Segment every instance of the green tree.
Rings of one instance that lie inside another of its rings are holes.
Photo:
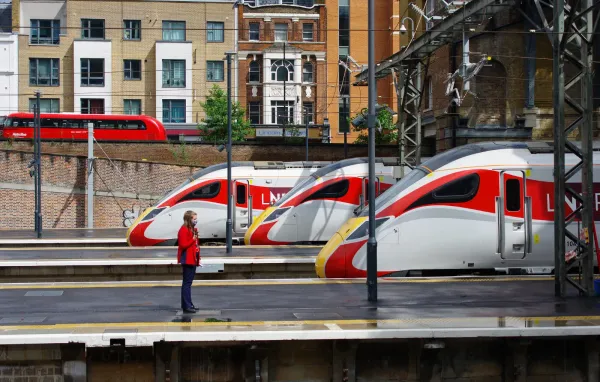
[[[213,85],[205,102],[201,104],[206,116],[202,120],[203,124],[199,124],[198,128],[204,135],[206,140],[210,142],[226,141],[228,136],[227,131],[227,93],[217,85]],[[249,121],[245,120],[245,110],[240,106],[239,102],[232,102],[232,141],[244,141],[248,135],[252,132]]]
[[[398,134],[397,127],[393,122],[393,116],[387,108],[382,108],[377,116],[378,124],[376,124],[375,137],[376,144],[388,144],[397,142]],[[348,119],[349,122],[354,131],[359,132],[359,134],[354,143],[357,144],[368,144],[368,137],[367,116],[368,109],[364,108],[361,112]],[[355,128],[350,122],[362,114],[365,122],[361,125]]]

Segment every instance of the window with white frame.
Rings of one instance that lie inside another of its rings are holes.
[[[283,42],[287,41],[288,37],[288,24],[286,23],[276,23],[275,26],[275,41],[282,42]]]
[[[104,99],[96,99],[82,98],[80,102],[81,110],[81,114],[104,114]]]
[[[249,22],[249,40],[252,41],[259,41],[260,37],[260,23],[255,22],[251,22],[250,24]]]
[[[280,82],[287,81],[294,81],[294,66],[292,61],[288,60],[275,60],[271,65],[271,80]]]
[[[303,123],[305,124],[313,122],[314,106],[312,102],[304,102],[303,105],[304,112],[303,115]]]
[[[43,44],[58,45],[60,42],[60,20],[37,20],[33,19],[29,22],[31,23],[30,44]]]
[[[312,23],[304,23],[303,26],[303,41],[313,41],[314,37],[314,31],[313,33],[314,24]]]
[[[294,123],[294,101],[271,101],[271,124],[279,124],[281,125]]]
[[[260,65],[258,61],[252,61],[249,66],[249,82],[260,82]]]
[[[185,68],[186,70],[185,60],[163,60],[163,87],[168,88],[186,88]]]
[[[261,122],[261,114],[260,107],[261,103],[259,102],[249,102],[248,109],[249,120],[251,124],[260,124]]]
[[[224,42],[224,23],[222,22],[209,22],[211,21],[207,22],[207,42]]]
[[[305,62],[303,66],[303,82],[308,83],[313,83],[314,81],[314,77],[313,64],[310,62]]]

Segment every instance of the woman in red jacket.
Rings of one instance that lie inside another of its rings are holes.
[[[197,214],[190,210],[185,212],[183,219],[184,223],[178,233],[178,250],[177,257],[178,263],[182,264],[183,278],[181,292],[181,307],[185,313],[195,313],[198,309],[192,304],[191,293],[191,286],[193,282],[197,267],[200,261],[200,256],[198,242],[198,233],[195,227],[197,223]]]

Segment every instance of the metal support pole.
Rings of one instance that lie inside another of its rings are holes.
[[[94,131],[94,123],[90,122],[88,125],[88,163],[87,170],[88,174],[87,181],[87,227],[91,230],[94,226],[94,185],[93,181],[94,159],[93,149]]]
[[[375,70],[375,38],[374,34],[375,22],[375,0],[369,0],[368,3],[368,121],[368,152],[369,156],[368,171],[369,172],[368,185],[369,219],[369,237],[367,245],[367,277],[368,301],[377,302],[377,243],[375,235],[375,165],[374,161],[375,155],[375,131],[376,119],[375,108],[377,95],[376,91]]]
[[[232,189],[232,176],[231,172],[232,152],[232,136],[231,91],[231,52],[227,52],[227,69],[228,73],[227,80],[227,98],[228,132],[227,155],[227,210],[226,233],[226,253],[232,253],[232,204],[233,200]]]
[[[305,141],[306,151],[306,155],[305,153],[306,159],[305,159],[308,163],[308,148],[309,130],[309,123],[308,114],[305,107],[305,126],[306,134]]]
[[[344,159],[347,159],[348,155],[347,138],[347,129],[345,129],[344,132]],[[346,97],[342,97],[343,101],[343,105],[344,117],[346,116],[347,99]]]
[[[555,258],[555,296],[565,297],[566,291],[566,283],[562,280],[566,280],[565,253],[565,227],[564,223],[565,213],[564,209],[565,199],[565,145],[564,122],[564,96],[565,92],[564,81],[564,56],[561,51],[561,42],[564,30],[564,2],[560,0],[554,0],[554,18],[553,63],[553,93],[554,115],[554,214],[555,234],[554,238]]]
[[[35,94],[36,98],[36,102],[34,126],[34,139],[35,175],[35,220],[36,234],[37,238],[41,238],[42,234],[41,195],[41,189],[42,185],[41,178],[41,122],[40,113],[41,109],[40,100],[41,92],[36,90]]]
[[[420,164],[421,160],[422,131],[421,120],[421,110],[420,105],[422,97],[421,76],[421,65],[420,61],[417,65],[417,74],[415,82],[416,91],[419,93],[415,98],[414,103],[414,111],[416,115],[416,121],[415,144],[416,144],[415,151],[415,160],[414,165],[416,166]]]

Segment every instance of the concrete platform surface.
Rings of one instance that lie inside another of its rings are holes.
[[[21,344],[83,342],[90,346],[106,346],[113,338],[124,338],[129,346],[141,346],[158,341],[221,341],[419,338],[557,336],[600,335],[600,298],[585,298],[574,295],[564,299],[554,297],[553,279],[546,277],[498,277],[484,278],[461,277],[446,278],[379,280],[379,301],[375,304],[368,302],[365,280],[273,280],[203,281],[195,283],[192,292],[194,304],[202,310],[194,314],[184,314],[180,308],[180,282],[0,284],[0,344]]]
[[[140,264],[165,265],[176,264],[176,257],[177,249],[173,247],[136,247],[114,248],[109,247],[105,248],[26,248],[0,249],[0,267],[45,266],[77,266],[100,265],[133,265]],[[243,247],[234,247],[232,253],[227,254],[224,247],[201,247],[202,264],[245,264],[260,263],[264,264],[305,263],[314,263],[316,256],[320,250],[321,246],[261,246]]]

